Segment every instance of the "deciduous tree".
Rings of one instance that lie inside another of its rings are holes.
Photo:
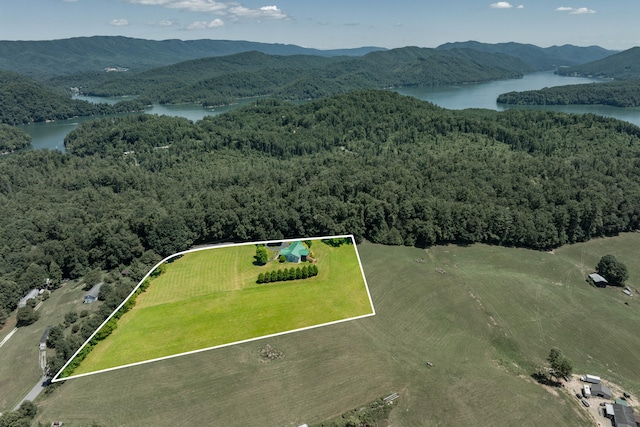
[[[622,286],[628,278],[628,271],[626,265],[618,260],[614,255],[608,254],[601,258],[596,267],[596,272],[605,278],[611,284]]]

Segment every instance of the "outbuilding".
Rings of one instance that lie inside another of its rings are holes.
[[[600,275],[596,273],[593,273],[589,275],[588,281],[594,285],[594,286],[603,288],[607,286],[608,282],[605,278]]]
[[[611,399],[612,395],[612,393],[610,389],[601,383],[596,383],[598,384],[593,384],[591,387],[591,394],[594,396],[598,396],[607,399]]]
[[[628,406],[624,406],[619,404],[613,404],[614,416],[614,425],[617,427],[636,427],[635,416],[632,408]]]
[[[89,291],[84,297],[83,303],[92,303],[98,300],[98,296],[99,294],[100,288],[103,284],[103,282],[100,282],[92,287]]]
[[[29,299],[35,299],[39,294],[37,289],[32,289],[31,291],[20,300],[18,304],[18,308],[22,308],[26,306]]]

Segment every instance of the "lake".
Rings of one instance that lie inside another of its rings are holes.
[[[590,83],[603,81],[593,78],[562,77],[549,72],[539,72],[526,75],[520,79],[503,80],[477,84],[449,86],[400,88],[393,89],[398,93],[415,97],[449,109],[483,108],[501,111],[509,109],[532,109],[557,111],[571,113],[592,113],[620,119],[640,126],[640,108],[621,108],[605,106],[513,106],[499,105],[495,102],[499,94],[512,91],[523,91],[563,85]],[[64,152],[64,137],[81,123],[95,118],[76,118],[46,123],[37,123],[19,126],[32,136],[31,148],[36,149],[56,149]],[[230,106],[207,108],[195,104],[173,105],[163,105],[155,104],[144,112],[151,114],[185,117],[190,120],[197,121],[208,115],[217,115],[249,103],[255,99],[244,99],[236,104]],[[79,96],[75,98],[96,102],[114,103],[127,98],[103,98]]]

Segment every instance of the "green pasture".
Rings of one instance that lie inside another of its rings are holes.
[[[39,342],[47,326],[57,324],[63,321],[65,313],[72,311],[90,310],[96,307],[82,304],[85,292],[77,282],[68,282],[51,294],[50,298],[44,302],[38,310],[40,314],[39,320],[32,324],[18,329],[16,333],[0,348],[0,412],[12,410],[15,406],[36,384],[41,378],[43,374],[39,367]],[[16,321],[16,312],[14,312],[0,331],[0,341],[14,329]]]
[[[401,394],[388,422],[395,426],[546,426],[594,426],[577,400],[564,391],[547,389],[530,379],[532,369],[543,362],[550,348],[558,345],[574,363],[576,373],[591,373],[614,381],[636,396],[640,393],[640,337],[635,331],[640,323],[640,300],[624,296],[619,288],[595,289],[584,281],[602,255],[610,252],[629,266],[631,287],[640,288],[640,233],[631,233],[561,248],[552,253],[481,245],[436,247],[425,250],[407,247],[390,247],[365,243],[358,247],[376,311],[376,316],[148,364],[67,381],[51,395],[39,400],[38,422],[64,420],[66,425],[79,427],[95,420],[105,425],[215,425],[236,426],[257,425],[296,426],[307,422],[310,426],[393,392]],[[259,352],[267,343],[283,352],[283,358],[267,362],[260,359]]]
[[[215,248],[189,253],[166,265],[167,271],[152,281],[147,291],[139,296],[135,307],[119,320],[117,329],[106,339],[99,343],[73,374],[81,374],[259,337],[369,314],[372,310],[353,244],[334,248],[314,240],[312,247],[319,271],[319,275],[313,278],[257,285],[256,281],[258,273],[303,265],[273,261],[264,266],[254,266],[255,245],[249,245]]]

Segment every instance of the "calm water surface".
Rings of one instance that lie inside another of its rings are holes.
[[[620,119],[640,126],[640,108],[620,108],[604,106],[511,106],[499,105],[495,102],[499,94],[512,91],[532,90],[563,85],[601,82],[602,80],[587,78],[561,77],[550,72],[540,72],[527,75],[520,79],[503,80],[486,83],[454,86],[400,88],[394,90],[398,93],[428,101],[445,108],[451,109],[482,108],[502,111],[508,109],[532,109],[557,111],[571,113],[592,113]],[[79,124],[92,118],[75,118],[71,119],[47,123],[38,123],[21,126],[32,138],[32,149],[56,149],[64,152],[64,137]],[[238,104],[223,107],[207,108],[195,104],[175,105],[155,105],[147,109],[145,113],[183,117],[195,122],[209,115],[217,115],[251,102],[256,99],[243,99]],[[104,102],[112,104],[119,101],[133,98],[102,98],[78,96],[77,99],[83,99],[92,102]]]
[[[31,149],[52,149],[59,150],[64,152],[64,137],[81,123],[97,119],[94,117],[82,117],[43,123],[42,122],[19,126],[25,131],[32,136]],[[155,104],[145,110],[145,113],[152,114],[182,117],[186,118],[194,122],[208,116],[221,114],[251,102],[256,98],[241,99],[237,104],[226,106],[211,108],[205,108],[200,105],[194,104],[172,105],[163,105]],[[102,102],[112,104],[129,98],[106,98],[96,97],[78,96],[74,99],[80,99],[92,102]],[[124,116],[128,113],[126,113],[116,116]]]

